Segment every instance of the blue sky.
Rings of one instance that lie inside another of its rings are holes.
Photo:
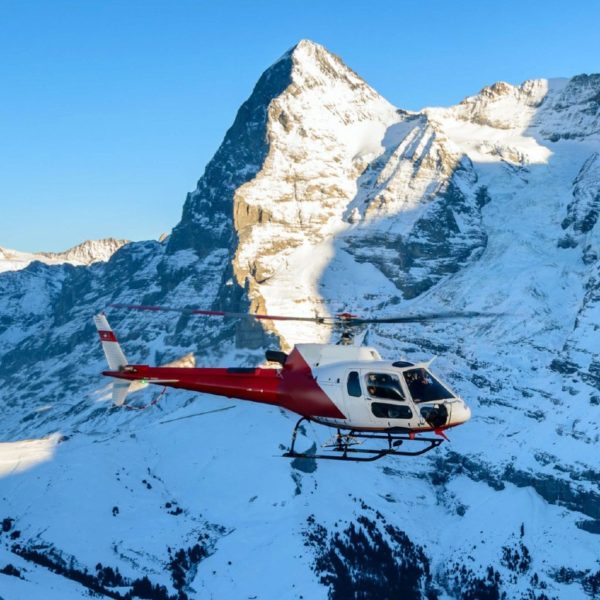
[[[295,1],[211,2],[184,0],[91,0],[53,1],[0,0],[0,246],[29,251],[61,251],[86,239],[112,236],[137,240],[155,238],[178,223],[186,192],[192,189],[261,72],[301,38],[313,39],[337,54],[393,104],[410,109],[455,103],[498,79],[517,84],[528,78],[566,76],[600,71],[600,2],[474,1]]]

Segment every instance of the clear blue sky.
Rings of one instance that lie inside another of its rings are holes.
[[[303,37],[315,40],[337,54],[391,102],[403,108],[453,104],[497,79],[517,83],[529,78],[564,76],[600,71],[600,2],[504,1],[342,1],[280,0],[276,1],[124,0],[0,0],[0,246],[24,250],[62,250],[86,239],[112,236],[131,239],[155,238],[178,223],[186,192],[192,190],[245,98],[264,69]]]

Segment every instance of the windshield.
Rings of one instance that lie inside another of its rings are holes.
[[[418,403],[452,398],[453,394],[447,389],[425,369],[421,368],[416,368],[404,372],[403,374],[413,400]]]

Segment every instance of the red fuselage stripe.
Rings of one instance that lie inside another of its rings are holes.
[[[310,369],[298,351],[294,349],[283,369],[235,369],[152,367],[144,365],[131,365],[120,371],[105,371],[104,375],[131,381],[158,379],[165,386],[184,389],[280,406],[303,416],[345,419],[346,417],[319,386]]]
[[[103,374],[132,381],[139,380],[175,380],[164,384],[166,386],[219,395],[272,404],[278,404],[277,389],[279,383],[277,379],[277,371],[273,369],[257,369],[252,373],[236,373],[226,369],[210,369],[151,367],[141,365],[134,367],[136,372],[124,371],[108,371]]]

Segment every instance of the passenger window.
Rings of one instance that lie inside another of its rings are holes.
[[[349,373],[347,384],[347,390],[349,395],[355,397],[360,397],[362,394],[359,378],[358,372],[354,371]]]
[[[410,407],[406,405],[392,404],[373,402],[371,406],[374,416],[381,418],[396,419],[394,418],[409,419],[413,417]]]
[[[403,401],[404,399],[399,380],[397,376],[389,373],[369,373],[366,377],[367,390],[369,395],[373,397],[382,398],[400,401]]]

